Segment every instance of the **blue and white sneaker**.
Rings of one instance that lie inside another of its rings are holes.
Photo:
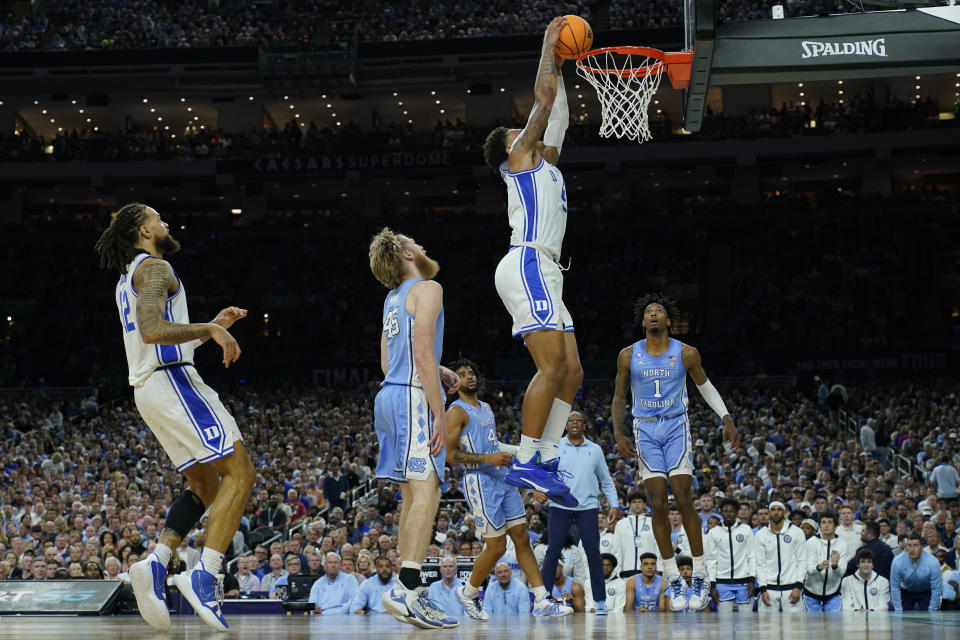
[[[419,594],[406,589],[396,581],[393,587],[382,595],[381,602],[385,609],[400,621],[424,629],[441,629],[444,625],[443,621],[435,618],[428,612],[420,601]]]
[[[596,609],[595,614],[599,616],[605,616],[609,614],[607,609],[605,600],[596,602]]]
[[[675,612],[685,610],[688,605],[687,599],[685,595],[685,585],[679,573],[668,578],[668,584],[670,605],[670,609]]]
[[[474,620],[485,622],[489,620],[489,616],[482,608],[483,602],[478,594],[472,598],[465,595],[463,585],[454,591],[455,598],[470,618]]]
[[[140,614],[147,623],[158,630],[165,630],[170,627],[171,619],[167,605],[165,587],[167,571],[155,554],[151,553],[147,557],[131,566],[128,572]]]
[[[692,581],[692,588],[688,604],[689,610],[698,611],[705,607],[709,599],[710,589],[705,574],[699,572],[693,574]]]
[[[573,608],[559,601],[549,595],[539,600],[535,601],[532,612],[533,615],[539,617],[562,617],[573,613]]]
[[[441,622],[443,629],[449,629],[458,627],[460,623],[457,619],[450,616],[444,611],[438,602],[429,597],[429,592],[426,588],[422,588],[419,594],[419,601],[424,610],[435,619]]]
[[[553,501],[562,507],[571,508],[578,506],[579,502],[570,492],[569,487],[562,481],[561,472],[557,469],[558,459],[545,462],[540,462],[539,454],[528,462],[522,463],[515,458],[511,464],[505,478],[506,482],[519,488],[532,489],[545,494]]]
[[[222,588],[220,578],[212,574],[204,569],[202,563],[198,563],[192,570],[174,576],[174,582],[182,596],[186,598],[190,605],[206,624],[219,631],[228,631],[228,626],[221,612]]]

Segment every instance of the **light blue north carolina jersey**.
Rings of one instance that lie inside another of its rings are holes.
[[[509,171],[507,161],[500,165],[500,171],[507,188],[507,205],[508,219],[512,232],[510,245],[534,245],[555,260],[559,259],[566,227],[567,213],[567,204],[564,180],[559,169],[542,158],[535,169],[513,173]]]
[[[672,416],[686,412],[688,407],[688,399],[686,387],[686,371],[683,365],[681,355],[682,343],[670,337],[670,344],[667,352],[657,358],[648,354],[645,347],[645,340],[640,340],[633,345],[630,369],[633,398],[633,416],[637,418],[648,418]]]
[[[499,448],[497,438],[495,418],[489,404],[481,401],[479,408],[459,399],[450,404],[459,407],[465,411],[469,420],[462,430],[459,441],[460,448],[466,452],[486,454],[498,452]],[[466,472],[479,472],[499,478],[505,477],[507,471],[506,467],[492,465],[485,463],[462,465]]]
[[[422,280],[414,278],[404,281],[400,286],[388,292],[383,309],[383,332],[387,340],[388,363],[386,376],[381,386],[393,384],[423,388],[414,360],[414,317],[405,308],[406,297],[413,286]],[[444,326],[444,313],[441,308],[436,324],[434,340],[434,354],[439,364],[441,358]]]
[[[652,586],[647,586],[643,581],[643,577],[640,573],[635,575],[635,596],[634,609],[640,609],[641,607],[649,611],[657,610],[659,607],[659,599],[662,583],[659,575],[654,576],[654,580]]]

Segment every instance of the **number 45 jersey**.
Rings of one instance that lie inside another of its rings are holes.
[[[115,289],[115,296],[119,311],[129,372],[128,379],[131,386],[140,387],[158,367],[181,363],[193,364],[195,342],[173,345],[146,344],[143,340],[136,322],[138,292],[133,288],[132,277],[137,268],[146,260],[158,259],[146,253],[141,253],[132,260],[125,274],[120,277]],[[167,297],[164,308],[164,319],[170,322],[186,324],[190,323],[185,292],[181,281],[174,294]]]

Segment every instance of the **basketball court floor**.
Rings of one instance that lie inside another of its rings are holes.
[[[139,640],[242,636],[261,640],[316,637],[349,640],[399,640],[440,636],[450,639],[493,640],[553,640],[559,638],[668,638],[680,640],[706,640],[716,638],[726,640],[870,640],[886,638],[928,640],[955,639],[960,637],[960,612],[881,614],[849,613],[769,616],[726,614],[660,614],[595,616],[591,614],[578,614],[557,620],[515,616],[496,618],[485,624],[469,621],[452,630],[424,631],[397,622],[388,615],[334,617],[251,615],[229,617],[230,634],[219,634],[194,616],[176,616],[167,632],[156,632],[136,616],[83,617],[3,616],[0,620],[0,638],[55,638],[59,640],[126,638]]]

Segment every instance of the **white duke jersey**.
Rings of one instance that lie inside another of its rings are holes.
[[[161,366],[179,363],[193,363],[194,349],[197,341],[176,345],[147,344],[143,340],[136,324],[137,306],[137,292],[133,289],[132,276],[136,269],[144,260],[157,258],[142,252],[132,260],[125,274],[120,277],[115,289],[115,296],[123,329],[123,337],[129,372],[128,377],[130,385],[136,387],[142,385],[154,370]],[[178,277],[179,289],[172,295],[167,297],[164,313],[164,319],[171,322],[186,324],[190,323],[185,292],[182,283]]]
[[[510,246],[533,246],[541,250],[555,261],[559,259],[566,227],[567,205],[564,179],[559,169],[542,158],[535,169],[513,173],[509,171],[507,161],[500,165],[500,172],[507,188],[507,208],[509,224],[512,230]]]

